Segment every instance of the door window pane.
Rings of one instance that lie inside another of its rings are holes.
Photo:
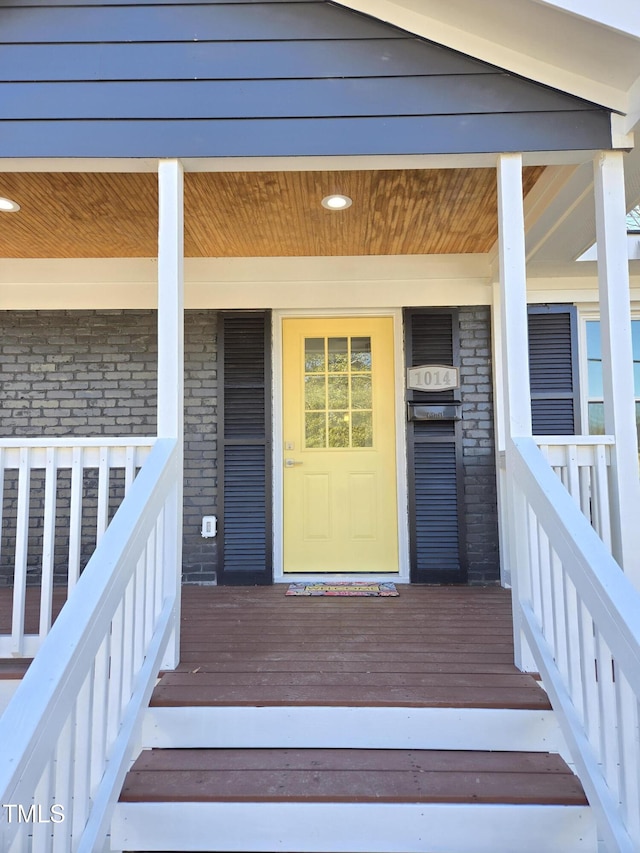
[[[362,412],[354,412],[352,416],[352,442],[354,447],[372,447],[373,443],[372,412]]]
[[[370,337],[351,338],[351,367],[353,371],[371,371],[371,341]]]
[[[325,372],[325,338],[307,338],[305,341],[305,373]]]
[[[352,398],[352,409],[372,409],[372,387],[370,375],[356,375],[351,378]]]
[[[346,372],[348,369],[348,339],[345,337],[328,338],[328,370],[331,372]]]
[[[315,412],[305,412],[305,448],[322,448],[326,447],[326,416],[324,412],[319,413]]]
[[[327,448],[364,448],[373,446],[372,375],[371,337],[305,338],[304,360],[305,447],[314,449]]]
[[[326,407],[326,377],[322,375],[320,376],[305,376],[305,410],[324,410]]]
[[[335,410],[340,409],[343,410],[348,409],[349,405],[348,394],[348,375],[338,375],[336,376],[329,376],[328,381],[328,410]]]
[[[348,448],[350,445],[350,416],[348,412],[344,411],[333,411],[328,413],[328,446],[331,448]]]

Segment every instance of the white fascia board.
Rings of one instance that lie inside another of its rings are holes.
[[[549,6],[596,23],[609,29],[640,38],[640,5],[624,0],[609,0],[605,3],[600,0],[535,0],[538,4]]]
[[[380,256],[354,257],[187,259],[185,263],[185,307],[190,308],[271,308],[290,309],[380,307],[389,308],[412,304],[449,305],[489,304],[491,299],[490,270],[486,255]],[[156,308],[157,304],[157,263],[155,259],[15,259],[4,261],[0,275],[0,310]]]
[[[348,171],[428,169],[494,168],[496,152],[463,154],[433,154],[338,156],[240,157],[180,158],[185,173],[194,172]],[[158,159],[130,158],[64,158],[0,158],[0,173],[158,173]],[[578,150],[574,151],[536,151],[523,153],[523,164],[527,166],[578,164],[592,159],[597,151]]]
[[[629,90],[628,97],[627,115],[623,116],[624,122],[624,132],[629,133],[635,132],[640,133],[640,76]]]
[[[611,123],[612,147],[615,149],[630,150],[634,148],[634,134],[631,129],[629,124],[630,116],[613,113],[610,115]]]
[[[483,38],[470,31],[464,30],[405,6],[396,0],[336,0],[340,5],[377,18],[409,32],[517,74],[524,77],[622,113],[627,113],[628,101],[627,92],[592,78],[584,76],[511,48],[506,45]]]

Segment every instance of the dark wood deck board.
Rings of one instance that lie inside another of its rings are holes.
[[[0,659],[0,680],[15,680],[22,679],[28,668],[31,662],[31,659]]]
[[[35,634],[39,633],[40,600],[41,590],[39,586],[30,586],[26,588],[25,633],[30,634]],[[0,634],[11,634],[13,599],[13,587],[0,587]],[[52,609],[54,622],[66,599],[66,589],[57,586],[53,594],[53,605]]]
[[[333,704],[385,706],[549,708],[546,696],[533,679],[518,672],[514,665],[509,591],[498,588],[400,586],[398,598],[286,597],[286,584],[267,587],[184,587],[182,593],[182,628],[181,659],[177,673],[164,674],[151,702],[155,705],[322,705]],[[32,586],[27,591],[27,632],[37,631],[40,589]],[[11,589],[0,589],[0,624],[6,633],[11,621]],[[55,590],[55,611],[63,605],[64,590]]]
[[[522,674],[514,667],[510,594],[501,588],[401,586],[398,598],[286,597],[286,584],[269,587],[183,587],[181,659],[177,672],[164,674],[152,697],[153,706],[283,706],[326,705],[485,708],[548,709],[548,698],[531,676]]]
[[[270,687],[214,687],[206,688],[190,687],[164,688],[161,683],[154,692],[151,703],[153,707],[180,706],[311,706],[392,707],[498,708],[543,710],[549,707],[545,694],[538,686],[534,689],[499,688],[453,688],[413,690],[393,687],[375,688],[330,687],[324,686],[316,688],[274,686]]]
[[[579,782],[558,757],[534,753],[507,753],[382,750],[156,750],[138,760],[127,777],[120,801],[139,802],[386,802],[511,803],[583,805],[587,802]]]

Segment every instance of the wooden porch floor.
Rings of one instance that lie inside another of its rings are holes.
[[[265,587],[182,587],[181,661],[176,671],[163,674],[151,700],[152,706],[382,706],[535,709],[550,709],[547,696],[532,676],[519,672],[514,665],[510,592],[500,588],[400,586],[398,598],[286,597],[286,584]],[[39,588],[27,589],[26,632],[37,632]],[[0,591],[0,631],[9,632],[11,622],[11,590],[3,587]],[[20,677],[24,667],[0,661],[0,677]],[[55,613],[63,605],[62,591],[55,591]]]
[[[269,587],[183,587],[181,661],[176,671],[164,673],[152,697],[152,706],[260,706],[267,705],[457,707],[525,709],[549,709],[548,698],[535,679],[514,667],[510,592],[499,588],[401,586],[398,598],[286,597],[286,584]]]

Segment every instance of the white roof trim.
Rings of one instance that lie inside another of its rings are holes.
[[[336,0],[340,5],[374,17],[410,32],[495,65],[522,76],[620,112],[626,113],[628,109],[628,92],[597,79],[576,73],[561,65],[543,61],[499,42],[484,38],[471,31],[455,26],[433,17],[424,11],[418,11],[420,4],[414,0]],[[634,30],[620,30],[618,17],[612,13],[623,5],[629,6],[628,0],[610,0],[613,10],[603,11],[596,18],[584,14],[584,8],[596,7],[596,0],[566,0],[562,2],[549,2],[545,0],[532,0],[538,5],[552,7],[561,13],[576,16],[574,9],[582,8],[581,18],[632,37],[636,35]],[[635,19],[639,13],[630,16]]]

